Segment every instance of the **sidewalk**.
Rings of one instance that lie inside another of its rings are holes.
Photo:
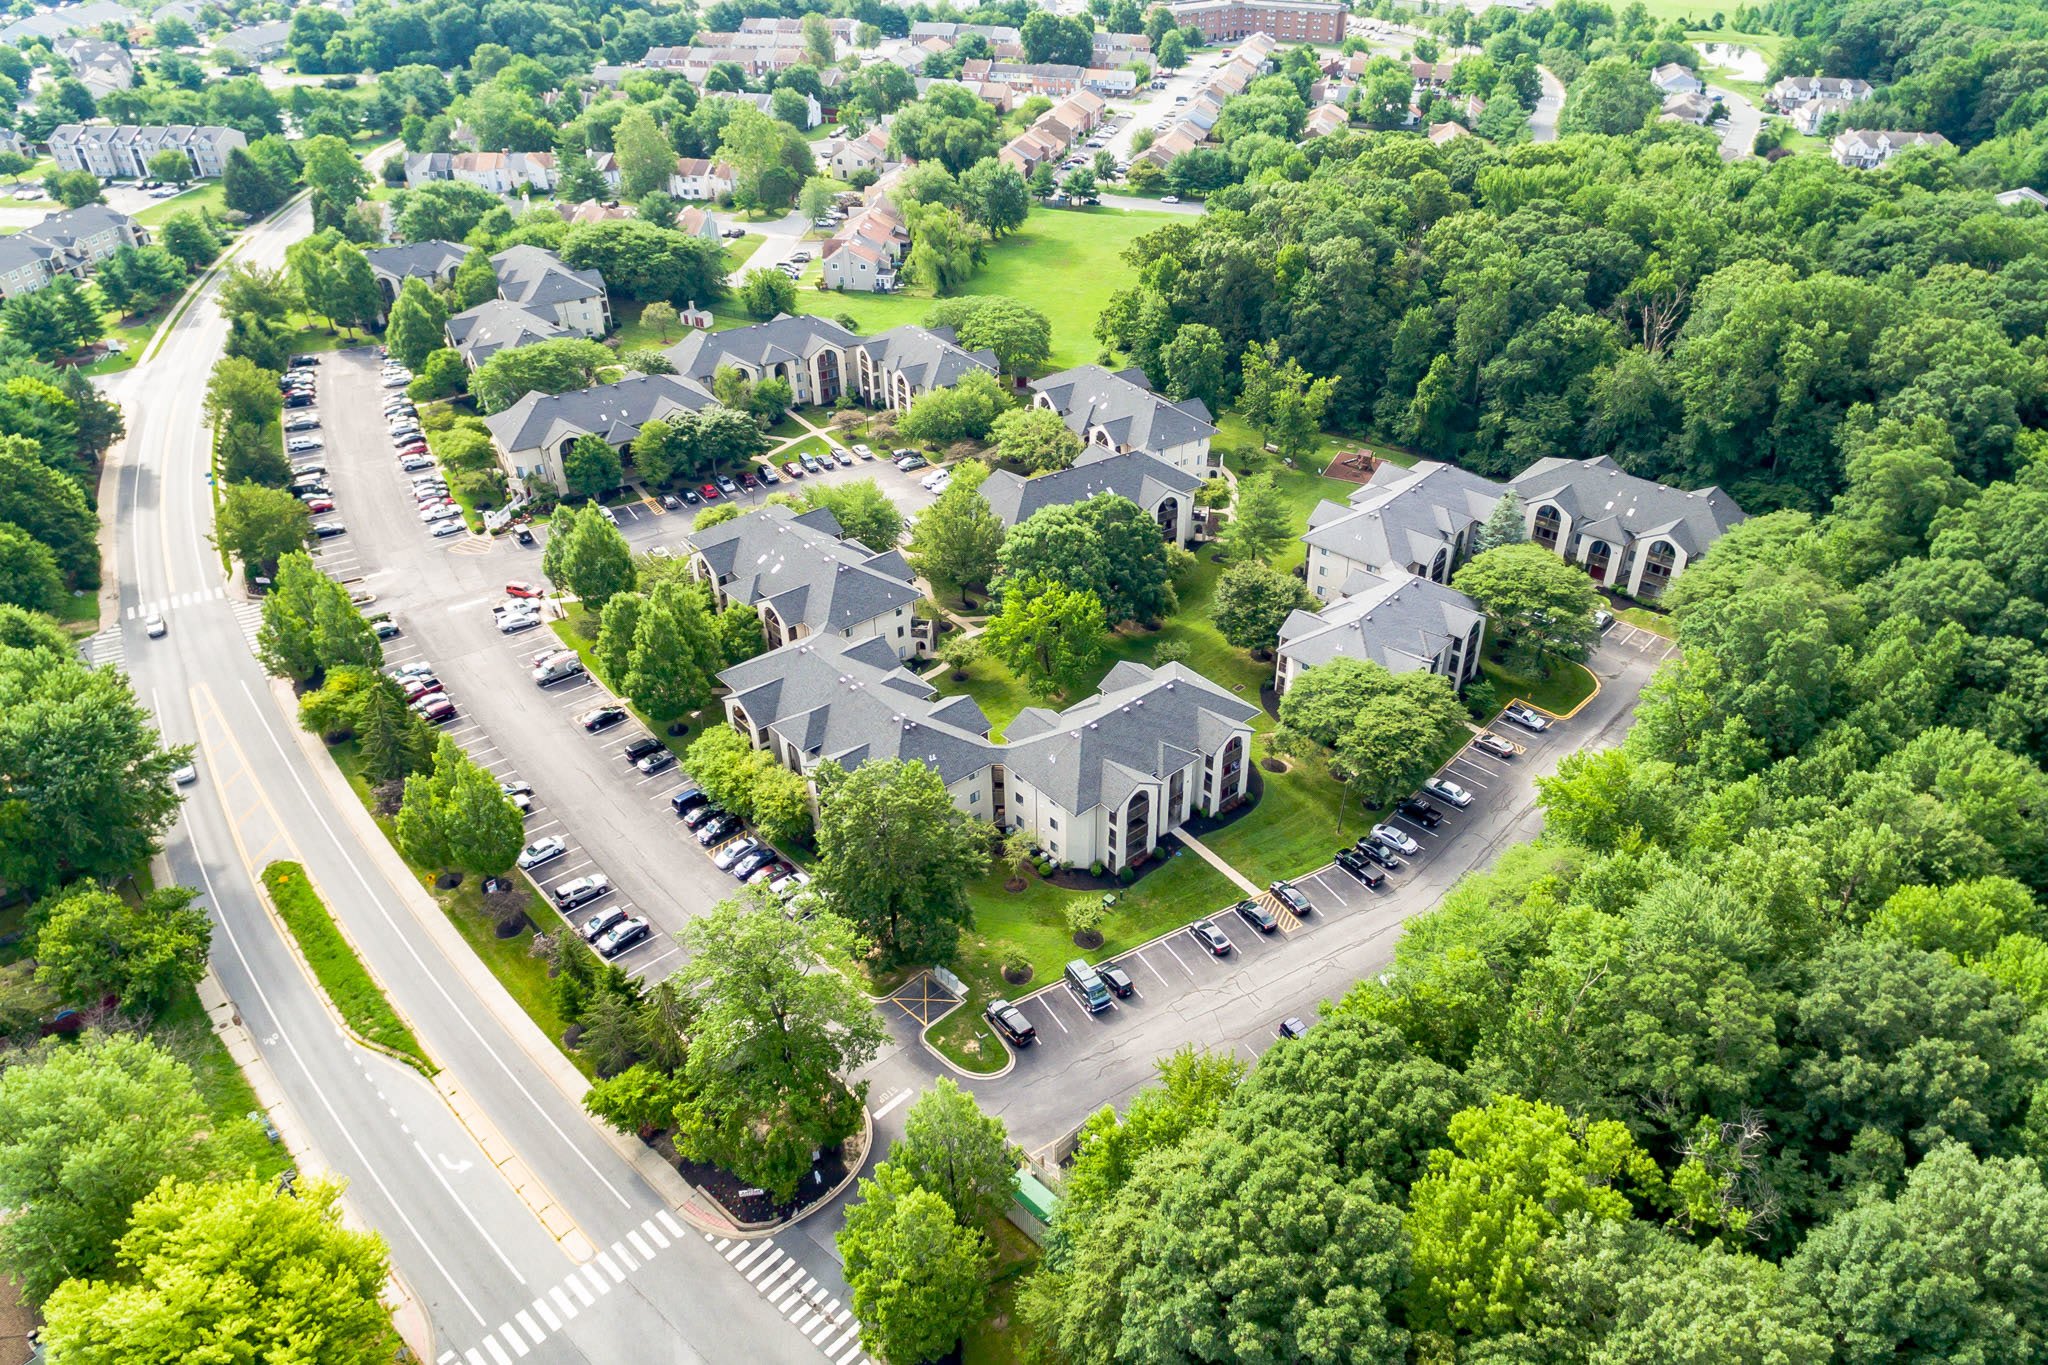
[[[1234,883],[1248,896],[1258,896],[1262,890],[1193,835],[1183,826],[1172,831],[1176,837]]]

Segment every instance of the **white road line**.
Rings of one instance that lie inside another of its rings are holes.
[[[608,1280],[599,1272],[594,1264],[587,1264],[581,1268],[585,1280],[600,1294],[608,1293],[612,1282]],[[612,1272],[616,1274],[616,1267],[612,1267]],[[623,1275],[617,1278],[623,1279]]]
[[[653,1259],[653,1249],[641,1238],[636,1230],[631,1230],[626,1235],[626,1239],[632,1246],[635,1252],[639,1253],[640,1258],[643,1262]]]
[[[489,1365],[477,1349],[472,1347],[464,1354],[468,1365]]]
[[[1467,783],[1482,790],[1490,790],[1490,784],[1482,782],[1465,773],[1459,773],[1462,785]]]
[[[684,1229],[671,1217],[668,1211],[664,1209],[657,1212],[656,1218],[676,1239],[683,1239],[686,1235]]]
[[[577,1316],[578,1310],[559,1285],[550,1288],[549,1294],[564,1321],[570,1320]],[[573,1279],[570,1283],[572,1287],[578,1287]]]
[[[650,1218],[642,1222],[641,1229],[659,1248],[666,1249],[670,1244],[668,1239],[655,1225],[654,1220]]]
[[[512,1357],[499,1345],[494,1337],[485,1337],[483,1345],[487,1348],[498,1365],[510,1365]]]
[[[1061,1021],[1056,1010],[1051,1007],[1051,1000],[1057,992],[1050,992],[1046,995],[1040,997],[1040,1001],[1045,1005],[1045,1011],[1055,1024],[1062,1029],[1063,1034],[1070,1034],[1071,1030]]]
[[[595,1296],[585,1287],[584,1280],[577,1274],[571,1274],[564,1282],[575,1294],[585,1307],[592,1306],[596,1301]],[[587,1265],[583,1270],[588,1271]]]
[[[1492,766],[1475,758],[1472,750],[1468,748],[1457,755],[1457,760],[1492,776],[1504,776],[1504,770]]]
[[[855,1322],[850,1324],[841,1335],[829,1345],[823,1348],[825,1353],[829,1357],[835,1356],[849,1339],[856,1337],[859,1331],[859,1324]]]
[[[528,1336],[533,1344],[538,1344],[545,1338],[546,1334],[538,1325],[526,1310],[522,1309],[515,1313],[515,1319]]]
[[[779,1299],[784,1292],[795,1284],[803,1269],[801,1263],[792,1258],[786,1260],[771,1273],[764,1277],[757,1286],[758,1292],[772,1303]]]
[[[1142,952],[1134,951],[1128,957],[1143,963],[1147,970],[1161,981],[1163,986],[1170,984],[1152,963],[1143,956]]]
[[[751,1247],[742,1259],[733,1262],[735,1269],[744,1270],[756,1259],[764,1253],[773,1249],[773,1241],[763,1241],[756,1243],[742,1243],[736,1244],[743,1249]],[[728,1254],[727,1260],[733,1261],[732,1255]]]
[[[1185,962],[1174,949],[1169,941],[1161,939],[1158,946],[1163,947],[1175,959],[1177,963],[1192,979],[1194,975]]]
[[[749,1273],[745,1277],[750,1284],[754,1283],[763,1273],[778,1263],[786,1259],[785,1254],[778,1249],[773,1252]]]
[[[523,1357],[529,1353],[529,1348],[521,1339],[513,1324],[508,1322],[500,1327],[499,1334],[513,1349],[516,1356]]]
[[[532,1308],[547,1325],[549,1331],[559,1331],[563,1324],[561,1320],[547,1302],[546,1297],[535,1299]]]
[[[451,1349],[447,1349],[442,1352],[437,1359],[437,1365],[449,1365],[449,1362],[455,1361],[459,1359],[455,1351]]]
[[[826,1336],[830,1335],[839,1325],[839,1320],[829,1312],[822,1316],[821,1322],[815,1326],[808,1334],[813,1344],[821,1344]]]
[[[860,1353],[861,1344],[857,1339],[852,1347],[837,1358],[836,1365],[846,1365],[852,1358]]]
[[[909,1100],[914,1092],[911,1088],[906,1088],[895,1096],[882,1106],[872,1112],[873,1119],[878,1121],[898,1107]]]

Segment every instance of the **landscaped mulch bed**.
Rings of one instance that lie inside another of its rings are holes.
[[[1248,771],[1245,798],[1239,805],[1218,816],[1198,815],[1186,821],[1184,827],[1197,838],[1201,839],[1232,824],[1248,815],[1257,808],[1262,798],[1265,784],[1259,764],[1253,763]]]
[[[779,1204],[764,1193],[742,1194],[751,1187],[724,1169],[680,1156],[667,1134],[662,1132],[648,1143],[691,1184],[715,1200],[736,1222],[747,1224],[769,1223],[795,1217],[836,1190],[849,1171],[847,1146],[824,1149],[794,1199]]]

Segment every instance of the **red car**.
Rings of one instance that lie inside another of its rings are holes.
[[[306,505],[308,512],[316,514],[334,511],[336,505],[331,499],[323,498],[316,498],[308,501]]]
[[[705,483],[700,488],[699,492],[706,502],[718,499],[722,496],[716,485],[712,483]]]
[[[755,475],[748,473],[741,476],[740,482],[742,487],[749,491],[758,490],[761,485]]]
[[[508,596],[520,598],[536,598],[542,596],[542,590],[537,586],[525,581],[515,580],[505,584],[505,591]]]

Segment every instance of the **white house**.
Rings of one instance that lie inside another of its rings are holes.
[[[1787,112],[1817,100],[1839,101],[1853,103],[1869,99],[1874,92],[1871,83],[1860,79],[1818,76],[1787,76],[1774,83],[1766,93],[1766,104],[1780,111]]]
[[[678,157],[675,172],[671,175],[668,190],[674,198],[688,200],[712,200],[731,193],[734,187],[734,171],[728,163],[721,161],[715,163],[709,159]]]
[[[566,486],[563,462],[577,438],[596,434],[615,450],[627,448],[647,422],[701,409],[714,401],[711,393],[690,381],[667,375],[645,375],[556,395],[530,391],[505,411],[483,418],[503,463],[514,478],[525,484],[540,478],[558,489]]]
[[[1194,500],[1205,480],[1141,452],[1112,453],[1099,446],[1087,446],[1071,468],[1027,478],[1002,469],[989,473],[979,491],[1005,528],[1016,525],[1048,506],[1078,504],[1096,496],[1115,495],[1128,499],[1152,517],[1169,543],[1186,544],[1193,538]]]
[[[1948,148],[1953,145],[1942,134],[1912,131],[1880,130],[1846,130],[1836,136],[1830,148],[1837,163],[1846,167],[1869,170],[1881,167],[1900,152],[1912,147]]]
[[[1560,458],[1541,459],[1507,483],[1521,501],[1529,539],[1586,568],[1599,585],[1643,601],[1659,598],[1670,582],[1745,515],[1728,494],[1714,486],[1687,492],[1630,474],[1605,456],[1579,460]]]
[[[1118,453],[1136,451],[1150,455],[1188,474],[1206,477],[1214,470],[1209,445],[1217,430],[1202,400],[1192,398],[1175,403],[1152,391],[1142,371],[1135,368],[1113,373],[1091,364],[1055,373],[1032,382],[1035,405],[1057,413],[1084,443]]]
[[[47,140],[53,161],[61,171],[89,171],[103,180],[145,178],[150,158],[165,150],[177,150],[186,156],[193,175],[204,178],[222,175],[230,151],[248,145],[240,130],[219,126],[165,125],[118,125],[94,123],[58,125]]]
[[[496,253],[490,259],[499,283],[499,297],[553,323],[571,333],[593,338],[603,336],[613,326],[603,274],[593,269],[579,269],[568,266],[551,250],[523,243]]]
[[[149,233],[136,220],[103,205],[94,204],[49,215],[39,223],[7,236],[0,236],[0,298],[11,298],[41,290],[61,274],[83,280],[89,277],[91,266],[124,246],[143,246],[149,244]]]
[[[1275,690],[1282,695],[1306,669],[1343,657],[1373,661],[1396,673],[1424,671],[1442,675],[1459,689],[1479,674],[1486,616],[1469,597],[1441,583],[1398,571],[1382,576],[1359,572],[1350,577],[1351,592],[1317,612],[1297,610],[1281,626],[1276,654]]]
[[[769,649],[814,636],[833,636],[850,641],[881,639],[899,661],[923,652],[931,639],[928,623],[918,620],[912,608],[924,595],[896,546],[874,548],[846,539],[833,513],[823,507],[799,514],[771,503],[738,518],[689,535],[691,575],[710,586],[720,606],[742,603],[758,611]]]
[[[1655,68],[1650,75],[1651,83],[1664,95],[1704,93],[1704,83],[1692,70],[1678,63],[1665,63]]]
[[[969,372],[996,373],[997,367],[992,352],[969,352],[955,344],[948,329],[927,329],[908,324],[866,339],[823,317],[783,314],[765,323],[722,331],[699,331],[685,337],[665,352],[677,373],[709,389],[719,368],[733,368],[753,382],[774,378],[789,382],[797,406],[827,405],[847,395],[875,408],[903,408],[923,393],[957,384]]]
[[[1313,594],[1324,602],[1334,602],[1356,591],[1352,581],[1360,574],[1375,580],[1390,580],[1409,574],[1444,584],[1472,551],[1475,536],[1506,489],[1500,484],[1443,462],[1421,461],[1411,469],[1384,463],[1345,505],[1324,501],[1311,511],[1303,540],[1307,544],[1306,583]]]

